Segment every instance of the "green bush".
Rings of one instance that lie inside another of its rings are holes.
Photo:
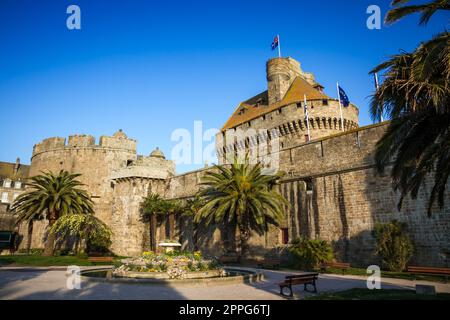
[[[381,257],[383,267],[391,271],[402,272],[406,267],[406,266],[413,254],[414,246],[407,232],[406,224],[395,220],[386,224],[377,224],[375,227],[376,247],[375,254]]]
[[[315,267],[322,263],[327,262],[333,260],[333,251],[331,245],[327,242],[323,240],[317,239],[312,239],[300,238],[293,241],[289,251],[292,255],[294,259],[294,267],[303,270],[311,270]]]
[[[35,248],[31,248],[29,252],[28,251],[27,249],[20,249],[16,252],[18,253],[23,254],[35,255],[37,256],[42,255],[42,254],[44,250],[42,249]]]

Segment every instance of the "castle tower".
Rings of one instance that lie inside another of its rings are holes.
[[[291,58],[275,58],[268,61],[266,65],[266,69],[268,85],[268,99],[269,105],[274,104],[282,100],[295,78],[302,75],[302,69],[301,71],[300,63]]]
[[[278,139],[280,149],[289,148],[304,143],[357,128],[359,110],[353,103],[342,109],[342,116],[338,100],[325,94],[323,86],[317,83],[313,74],[302,70],[300,63],[291,57],[270,59],[266,65],[268,89],[240,103],[216,137],[216,147],[219,163],[226,163],[228,158],[233,158],[238,152],[261,147],[274,139]],[[305,95],[308,106],[308,118],[306,117],[304,101]]]

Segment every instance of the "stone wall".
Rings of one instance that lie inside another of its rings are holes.
[[[142,250],[142,239],[143,229],[135,219],[138,214],[138,204],[147,194],[144,186],[140,189],[135,186],[145,181],[152,181],[152,179],[166,179],[175,173],[174,163],[163,158],[137,156],[136,151],[136,141],[127,137],[122,131],[118,131],[112,137],[102,136],[96,145],[94,137],[89,135],[78,135],[70,136],[67,143],[65,138],[49,138],[35,145],[31,163],[30,176],[49,171],[56,173],[62,170],[81,175],[78,179],[87,186],[84,186],[92,196],[95,206],[95,215],[112,228],[117,235],[113,240],[113,248],[121,252],[132,242],[130,252],[134,254],[134,250]],[[36,224],[33,233],[32,246],[38,248],[43,248],[47,223],[43,221]],[[26,240],[26,226],[21,225],[20,230]],[[27,242],[22,240],[20,247],[24,247]],[[122,181],[132,181],[127,184]]]
[[[448,266],[450,250],[450,199],[446,199],[448,204],[442,209],[435,207],[433,217],[427,218],[426,207],[429,193],[430,181],[422,189],[417,200],[405,199],[401,213],[397,209],[399,195],[392,190],[389,175],[379,176],[374,169],[374,150],[376,143],[385,131],[387,123],[383,123],[361,128],[281,150],[279,156],[281,170],[286,172],[287,176],[280,187],[280,192],[292,204],[286,212],[286,219],[281,227],[288,227],[290,240],[299,236],[319,237],[333,243],[339,258],[357,265],[365,265],[379,262],[373,255],[374,245],[373,228],[376,223],[384,223],[395,219],[406,222],[416,246],[413,262],[421,265]],[[206,170],[202,170],[171,178],[166,196],[170,198],[184,198],[194,194],[198,189],[198,183]],[[252,236],[253,254],[258,255],[277,247],[282,247],[279,228],[274,228],[265,236]]]

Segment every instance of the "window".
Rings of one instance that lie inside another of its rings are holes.
[[[324,106],[328,106],[328,101],[329,100],[326,99],[322,100],[323,107]]]
[[[17,192],[13,194],[13,200],[14,202],[19,195],[19,192],[18,194]]]
[[[289,242],[289,235],[288,228],[281,228],[281,243],[284,244],[288,244]]]
[[[11,186],[11,180],[7,179],[5,180],[4,181],[4,187],[6,188],[10,188]]]
[[[3,192],[2,194],[1,201],[3,203],[8,203],[8,194],[7,192]]]
[[[15,189],[21,189],[22,185],[23,184],[19,181],[16,181],[14,185]]]

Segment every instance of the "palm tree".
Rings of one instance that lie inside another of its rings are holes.
[[[223,223],[233,228],[236,233],[236,227],[239,231],[240,245],[240,255],[244,257],[247,253],[248,247],[247,243],[250,236],[250,231],[254,230],[261,234],[267,230],[269,223],[278,224],[284,217],[284,208],[289,204],[274,188],[278,183],[283,174],[279,173],[272,175],[264,175],[262,172],[262,167],[260,163],[252,166],[246,162],[241,164],[236,161],[230,166],[214,166],[215,170],[208,171],[205,175],[201,184],[206,187],[199,193],[206,203],[199,211],[195,217],[196,222],[204,221],[207,226],[213,223]]]
[[[415,199],[427,176],[434,175],[434,184],[430,195],[427,214],[431,216],[431,208],[437,197],[440,208],[444,205],[446,183],[450,174],[450,89],[449,85],[450,75],[450,40],[449,33],[445,31],[427,42],[423,43],[412,53],[403,52],[394,56],[388,61],[374,68],[370,73],[385,72],[383,83],[372,98],[371,107],[371,115],[374,120],[378,120],[384,115],[392,119],[385,134],[377,144],[375,158],[378,170],[381,174],[386,167],[392,165],[391,175],[394,189],[400,191],[401,195],[398,207],[401,208],[404,197],[409,194]],[[387,17],[394,15],[390,12]]]
[[[27,227],[27,243],[26,250],[28,254],[30,253],[32,244],[32,238],[34,227],[34,222],[42,220],[43,218],[41,214],[37,214],[33,217],[32,217],[28,220]]]
[[[427,24],[431,17],[435,13],[439,10],[450,10],[450,0],[435,0],[429,3],[420,5],[404,5],[410,2],[410,0],[393,0],[392,5],[396,7],[388,12],[385,21],[387,24],[391,24],[399,20],[407,15],[415,13],[421,13],[420,24],[422,25]]]
[[[141,205],[141,217],[144,222],[149,222],[150,226],[150,242],[151,250],[155,251],[157,246],[156,239],[157,216],[168,215],[169,217],[169,226],[171,237],[173,232],[174,226],[174,215],[182,211],[183,208],[178,201],[174,200],[168,200],[164,199],[157,194],[150,194],[145,198]]]
[[[49,229],[51,229],[55,223],[61,216],[71,214],[90,214],[94,213],[92,200],[86,191],[79,187],[85,186],[77,180],[80,174],[71,174],[63,170],[57,176],[51,172],[47,172],[31,178],[28,184],[31,188],[31,191],[24,193],[17,198],[12,206],[12,211],[18,215],[16,222],[19,223],[35,219],[38,215],[43,214],[49,222]],[[55,239],[55,234],[49,232],[45,245],[44,255],[48,256],[53,255]]]

